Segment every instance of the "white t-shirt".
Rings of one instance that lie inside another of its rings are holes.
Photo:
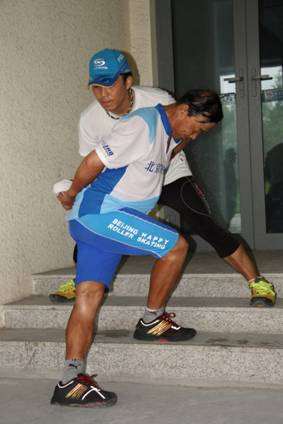
[[[100,173],[92,183],[80,192],[76,199],[73,208],[66,218],[80,220],[81,216],[102,214],[125,208],[131,208],[146,214],[155,207],[161,192],[165,174],[170,162],[172,152],[178,143],[171,136],[171,126],[163,106],[159,105],[155,107],[141,108],[123,117],[117,122],[108,138],[95,149],[97,154],[105,166],[104,172]]]
[[[81,114],[79,124],[79,154],[84,157],[107,139],[111,133],[113,127],[118,120],[115,120],[108,115],[96,99]],[[159,103],[165,105],[172,103],[175,101],[173,97],[169,95],[166,91],[154,88],[135,86],[133,88],[135,96],[133,110],[134,111],[140,108],[156,106]],[[165,185],[170,183],[181,177],[192,175],[186,159],[185,153],[182,151],[171,160],[169,168],[165,176]]]

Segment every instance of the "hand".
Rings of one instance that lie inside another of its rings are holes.
[[[71,209],[73,205],[75,200],[75,196],[71,195],[68,190],[63,192],[60,192],[57,197],[57,198],[65,210],[69,210]]]

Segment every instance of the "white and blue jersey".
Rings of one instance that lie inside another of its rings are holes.
[[[79,124],[79,154],[84,157],[88,155],[92,151],[99,145],[105,142],[105,140],[109,138],[114,126],[118,122],[110,117],[96,99],[81,113]],[[153,107],[158,104],[167,105],[174,103],[176,100],[165,91],[160,89],[149,87],[133,86],[132,88],[134,95],[134,102],[132,111],[142,108]],[[183,177],[190,176],[191,174],[185,153],[181,150],[170,162],[170,164],[165,176],[164,185],[169,184],[178,179]]]
[[[147,214],[156,204],[160,195],[166,171],[169,165],[172,152],[177,143],[171,136],[171,128],[163,106],[152,107],[139,109],[124,117],[115,125],[112,132],[106,141],[95,149],[97,154],[105,166],[105,170],[88,186],[78,194],[73,209],[67,215],[68,220],[74,219],[79,220],[82,216],[102,214],[128,207]]]
[[[159,258],[167,254],[176,244],[178,237],[176,230],[165,225],[146,215],[156,204],[160,195],[165,174],[170,162],[172,151],[177,142],[171,137],[171,127],[163,106],[158,106],[136,110],[122,119],[117,123],[108,139],[96,149],[97,154],[105,166],[105,170],[88,186],[77,195],[75,203],[72,209],[68,214],[70,232],[78,246],[78,254],[77,271],[75,280],[77,284],[84,281],[93,281],[101,283],[109,287],[122,255],[150,255]]]

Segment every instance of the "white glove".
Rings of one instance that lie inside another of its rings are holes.
[[[56,195],[57,195],[61,192],[67,191],[71,186],[72,182],[73,181],[66,179],[64,179],[58,182],[53,185],[52,192]]]

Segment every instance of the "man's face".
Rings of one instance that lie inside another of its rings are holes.
[[[216,123],[210,122],[208,122],[208,118],[203,115],[198,115],[194,116],[191,116],[191,126],[190,130],[191,132],[189,136],[190,140],[195,140],[200,136],[207,133],[216,126]]]
[[[127,103],[129,98],[128,91],[132,84],[132,78],[128,77],[126,81],[124,81],[123,77],[120,75],[113,85],[109,87],[96,86],[94,85],[91,87],[94,95],[103,108],[111,112],[119,114],[119,113],[123,112],[122,110],[125,103]]]
[[[178,138],[184,140],[196,140],[200,136],[207,133],[208,131],[216,126],[216,123],[208,122],[208,118],[202,114],[189,116],[187,113],[187,109],[184,109],[185,113],[181,113],[179,118],[173,130],[173,134],[174,138]]]

